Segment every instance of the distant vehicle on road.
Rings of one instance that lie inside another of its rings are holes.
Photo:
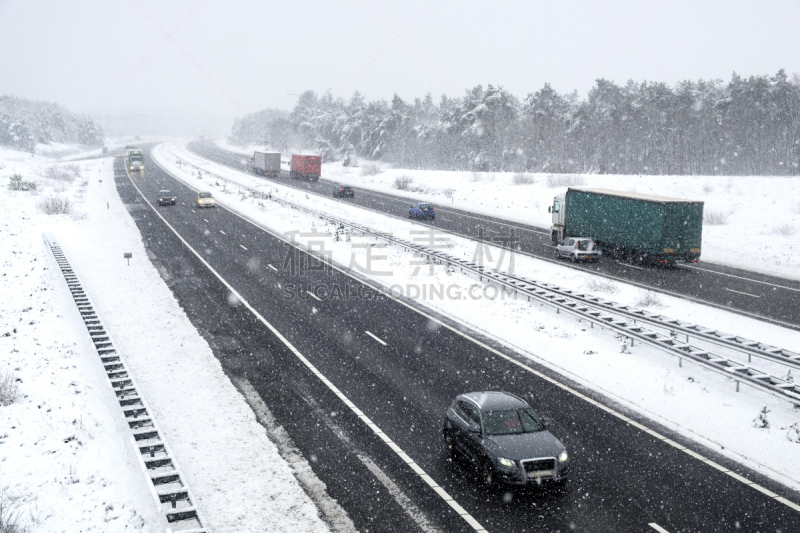
[[[354,190],[351,186],[345,185],[336,185],[333,189],[333,193],[332,193],[334,197],[345,198],[345,197],[354,198]]]
[[[106,146],[102,146],[101,153],[103,154],[107,154],[108,152],[108,147]]]
[[[321,174],[321,156],[292,154],[290,176],[291,179],[306,179],[312,181],[318,181]]]
[[[671,265],[677,262],[696,262],[700,259],[703,216],[703,202],[638,193],[582,187],[569,187],[564,195],[555,196],[553,204],[547,209],[552,215],[551,239],[554,245],[569,237],[592,236],[605,255],[616,255],[639,262],[666,265]]]
[[[589,238],[573,238],[569,237],[556,246],[556,254],[558,258],[568,257],[573,262],[584,261],[589,260],[598,261],[602,254],[601,248],[595,246],[594,240]]]
[[[274,153],[255,151],[253,156],[251,159],[253,173],[277,178],[280,174],[281,168],[281,153]]]
[[[423,219],[430,218],[431,220],[435,220],[435,209],[433,205],[429,203],[415,203],[410,205],[408,213],[408,217],[411,218]]]
[[[161,190],[158,194],[158,205],[176,205],[176,197],[172,191],[166,190]]]
[[[134,144],[126,144],[125,146],[125,150],[134,149],[136,148],[136,145]]]
[[[567,480],[569,457],[563,444],[548,431],[549,419],[538,416],[527,402],[508,392],[469,392],[457,396],[446,411],[442,429],[446,451],[451,458],[464,457],[478,469],[484,485],[488,487],[497,484],[521,485],[554,482],[562,484]]]
[[[139,149],[128,149],[127,152],[127,165],[130,171],[136,171],[144,169],[144,160],[143,151]]]
[[[195,208],[215,208],[216,204],[215,200],[211,192],[198,192],[195,203]]]

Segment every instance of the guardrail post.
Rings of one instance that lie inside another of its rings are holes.
[[[740,387],[740,383],[737,379],[736,381],[736,391],[738,394]]]

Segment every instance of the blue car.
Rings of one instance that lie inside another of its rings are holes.
[[[435,220],[435,209],[433,205],[428,203],[415,203],[410,206],[408,214],[409,218],[414,218],[421,219],[430,218],[431,220]]]

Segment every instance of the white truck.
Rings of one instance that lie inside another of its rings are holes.
[[[253,156],[251,159],[253,173],[278,178],[281,170],[281,153],[275,153],[255,151]]]

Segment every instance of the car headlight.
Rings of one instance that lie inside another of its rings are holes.
[[[568,454],[566,450],[565,450],[563,451],[562,451],[558,458],[559,460],[559,462],[566,462],[568,459]]]
[[[498,463],[503,466],[507,467],[512,468],[517,466],[516,462],[512,460],[504,458],[498,458]]]

